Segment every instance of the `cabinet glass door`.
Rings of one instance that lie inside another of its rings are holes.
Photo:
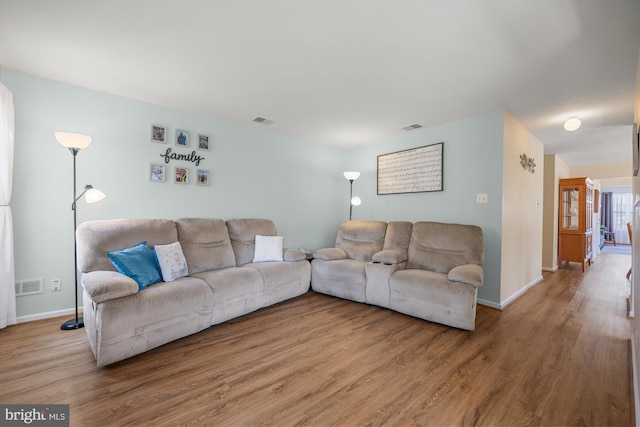
[[[562,204],[560,207],[562,220],[560,226],[565,230],[577,230],[579,227],[579,200],[580,196],[578,187],[566,187],[562,189]]]
[[[590,187],[586,187],[586,204],[585,211],[587,214],[585,220],[585,227],[587,231],[592,229],[593,218],[594,206],[594,190]]]

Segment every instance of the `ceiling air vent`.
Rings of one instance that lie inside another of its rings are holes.
[[[261,117],[255,117],[257,118],[253,119],[254,122],[259,123],[265,125],[270,125],[274,123],[274,121]]]
[[[15,282],[15,292],[16,296],[23,296],[28,295],[39,294],[44,293],[44,278],[40,278],[38,279],[26,280]]]
[[[413,124],[402,128],[403,130],[410,131],[421,128],[424,126],[417,124]]]

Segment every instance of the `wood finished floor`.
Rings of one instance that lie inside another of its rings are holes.
[[[0,403],[70,403],[71,426],[193,425],[198,426],[298,425],[318,426],[331,425],[455,426],[462,425],[507,426],[632,426],[629,344],[630,326],[625,314],[629,285],[625,278],[630,262],[630,256],[602,254],[583,275],[578,263],[544,275],[544,280],[502,312],[479,305],[476,332],[462,331],[416,319],[383,309],[312,293],[212,328],[103,369],[96,367],[83,330],[61,332],[58,327],[65,319],[53,319],[21,324],[0,330]]]

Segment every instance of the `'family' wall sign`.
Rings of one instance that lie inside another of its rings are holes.
[[[149,172],[149,179],[153,182],[165,182],[167,174],[166,166],[173,160],[193,163],[196,167],[200,166],[200,162],[206,159],[194,150],[187,154],[176,152],[170,147],[159,155],[164,159],[164,164],[151,162]],[[203,169],[196,169],[194,174],[188,167],[178,164],[174,166],[173,182],[177,184],[189,184],[195,176],[195,185],[209,185],[210,179],[210,171]],[[151,142],[157,143],[166,144],[168,135],[167,127],[162,125],[151,124]],[[184,129],[175,129],[175,147],[189,148],[191,145],[191,132]],[[197,134],[197,140],[194,148],[201,151],[210,151],[210,136],[202,134]]]
[[[195,166],[199,166],[201,160],[205,160],[205,158],[200,156],[196,154],[196,151],[193,151],[189,154],[180,154],[173,152],[171,148],[167,148],[166,152],[164,154],[160,154],[160,157],[164,157],[165,164],[169,164],[170,160],[176,160],[187,161],[195,163]]]

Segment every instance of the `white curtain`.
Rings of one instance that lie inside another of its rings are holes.
[[[0,329],[16,323],[15,275],[14,264],[13,230],[12,215],[10,204],[12,193],[12,185],[14,150],[14,137],[15,123],[13,95],[0,81]]]
[[[616,193],[614,192],[612,196],[612,210],[613,214],[612,216],[613,220],[612,225],[615,236],[616,244],[630,244],[630,238],[626,224],[632,220],[633,202],[632,193]]]

